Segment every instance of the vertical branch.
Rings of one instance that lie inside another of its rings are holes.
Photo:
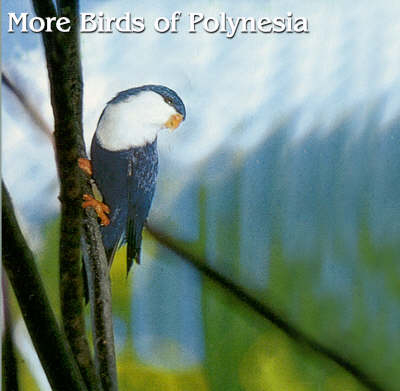
[[[32,252],[26,243],[15,216],[12,203],[7,190],[2,183],[2,222],[3,264],[16,296],[25,322],[35,348],[52,389],[61,391],[66,390],[87,390],[67,342],[57,324],[54,313],[51,308],[35,263]]]
[[[79,143],[77,135],[81,134],[82,124],[82,81],[79,51],[76,31],[73,27],[70,33],[42,33],[50,83],[51,96],[55,125],[54,134],[57,164],[60,181],[61,214],[59,260],[61,313],[65,332],[86,383],[90,388],[98,389],[95,373],[86,336],[83,307],[83,288],[81,272],[80,237],[80,228],[82,219],[80,173],[76,163],[84,144]],[[56,12],[51,2],[34,0],[33,3],[38,17],[55,16]],[[72,19],[71,26],[76,21]]]
[[[86,381],[95,389],[95,375],[92,371],[91,361],[87,342],[85,336],[85,329],[83,315],[83,294],[80,247],[82,220],[82,193],[91,193],[90,187],[77,163],[78,157],[86,157],[82,126],[82,78],[79,46],[78,21],[78,1],[68,0],[58,0],[60,15],[68,17],[71,22],[71,31],[67,33],[42,33],[46,55],[55,125],[56,157],[60,180],[61,220],[60,247],[60,292],[63,321],[65,330]],[[101,379],[104,390],[117,390],[117,382],[111,304],[111,292],[106,260],[96,216],[93,211],[88,211],[85,215],[83,235],[91,257],[87,260],[86,270],[89,278],[97,281],[89,281],[89,288],[98,288],[91,300],[96,365],[97,373]],[[52,2],[48,0],[33,0],[35,11],[41,17],[52,16]],[[87,236],[90,231],[96,234],[91,237]],[[91,274],[92,266],[95,272]]]
[[[106,256],[105,251],[103,246],[100,232],[97,226],[97,219],[96,215],[87,215],[84,219],[84,228],[85,234],[82,241],[86,273],[88,278],[88,287],[91,312],[93,336],[95,351],[97,372],[99,373],[104,390],[117,391],[117,378],[115,357],[114,350],[114,340],[112,324],[111,297],[111,288],[108,265],[106,261]]]

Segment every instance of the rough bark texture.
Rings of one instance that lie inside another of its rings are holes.
[[[88,279],[88,285],[89,299],[91,307],[91,313],[93,336],[96,358],[96,368],[101,378],[101,382],[104,390],[117,390],[117,378],[115,358],[114,352],[114,340],[112,324],[111,297],[111,289],[108,264],[107,264],[105,251],[102,244],[100,232],[97,228],[97,223],[93,223],[94,216],[86,216],[84,219],[84,227],[85,235],[83,235],[82,243],[86,272]],[[96,247],[95,242],[102,245]]]
[[[92,331],[97,336],[94,340],[97,375],[94,370],[86,337],[83,313],[83,289],[81,267],[81,253],[80,249],[82,229],[82,197],[84,193],[92,193],[84,174],[79,168],[77,162],[79,157],[86,157],[82,126],[82,79],[78,31],[79,21],[77,1],[58,0],[59,16],[67,16],[71,22],[71,31],[67,33],[52,32],[42,34],[44,44],[50,83],[51,99],[54,115],[56,158],[60,181],[61,220],[60,243],[60,289],[61,309],[65,331],[86,383],[90,389],[99,390],[99,378],[101,378],[104,390],[117,390],[117,381],[113,334],[111,303],[111,292],[108,274],[87,274],[90,277],[103,279],[88,286],[99,286],[99,297],[91,301],[93,317],[102,319],[92,324],[101,329]],[[97,241],[87,244],[92,250],[90,254],[104,253],[97,220],[93,211],[87,211],[85,221],[84,234],[90,231],[97,232]],[[53,16],[55,12],[52,1],[32,0],[37,15],[42,17]],[[101,263],[100,269],[107,265],[106,257],[102,255],[93,259]]]

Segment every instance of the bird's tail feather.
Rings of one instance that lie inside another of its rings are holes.
[[[141,242],[142,238],[141,237],[141,230],[135,223],[135,219],[128,217],[127,232],[127,276],[135,260],[140,265]]]
[[[109,268],[111,268],[112,263],[115,255],[119,246],[119,242],[118,242],[114,245],[115,246],[108,249],[105,249],[106,255],[106,256],[108,263]]]

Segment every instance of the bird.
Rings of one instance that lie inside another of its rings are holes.
[[[79,165],[94,181],[101,195],[101,201],[87,194],[83,196],[83,208],[94,207],[101,222],[100,230],[110,268],[117,249],[127,243],[127,275],[135,260],[139,265],[141,256],[142,231],[150,210],[155,191],[158,168],[157,136],[162,129],[168,128],[172,131],[177,128],[186,117],[185,105],[176,92],[166,86],[149,84],[121,91],[107,103],[99,119],[91,144],[91,160],[80,158]]]

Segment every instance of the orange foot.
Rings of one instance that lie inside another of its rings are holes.
[[[89,159],[83,158],[79,158],[78,160],[78,164],[79,166],[87,175],[92,176],[92,167],[91,162]]]
[[[87,194],[83,194],[83,198],[85,202],[82,203],[82,208],[93,207],[101,221],[101,225],[106,226],[110,224],[110,220],[108,216],[106,214],[110,214],[110,208],[105,204],[104,203],[97,200],[91,196]]]

